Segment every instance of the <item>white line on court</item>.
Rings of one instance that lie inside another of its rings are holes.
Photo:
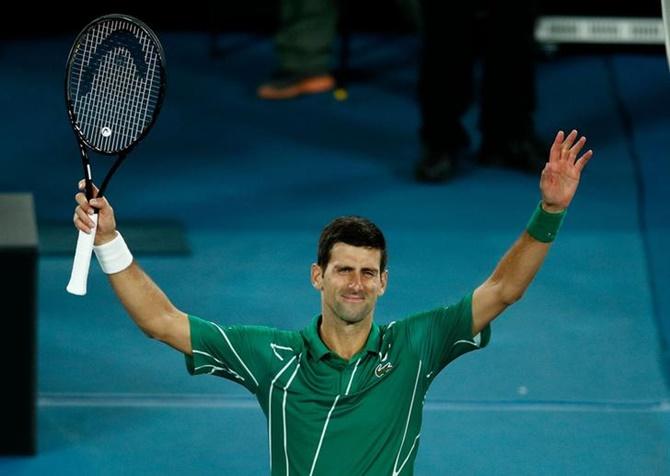
[[[224,396],[209,394],[142,393],[71,393],[41,392],[38,397],[37,403],[39,408],[70,407],[156,407],[246,409],[258,407],[258,402],[252,396]],[[477,412],[505,411],[514,412],[557,412],[590,413],[626,412],[631,413],[670,413],[670,400],[665,399],[655,400],[599,400],[577,401],[523,400],[465,401],[428,399],[424,406],[426,412],[472,411]]]

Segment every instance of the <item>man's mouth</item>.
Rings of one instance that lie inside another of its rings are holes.
[[[344,300],[348,302],[361,302],[365,300],[364,296],[360,295],[350,294],[344,294],[343,296],[342,294],[343,301]]]

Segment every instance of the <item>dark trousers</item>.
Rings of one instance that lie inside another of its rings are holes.
[[[481,54],[483,69],[480,104],[479,125],[485,141],[528,133],[532,128],[532,116],[535,105],[534,32],[536,9],[533,0],[506,2],[493,0],[482,3],[471,1],[423,0],[423,43],[419,82],[419,98],[421,118],[420,134],[423,144],[436,150],[448,150],[468,145],[469,139],[460,119],[475,100],[474,63],[477,55]]]
[[[279,70],[294,74],[321,74],[329,71],[332,65],[333,45],[337,32],[337,28],[339,4],[337,0],[281,0],[281,9],[280,28],[275,39],[276,49],[279,61]]]

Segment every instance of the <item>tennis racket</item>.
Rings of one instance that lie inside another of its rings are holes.
[[[166,85],[164,51],[155,33],[140,20],[126,15],[114,14],[99,17],[87,25],[75,39],[67,60],[65,80],[65,93],[67,112],[79,146],[85,182],[85,192],[88,199],[94,198],[91,169],[87,150],[116,158],[100,186],[97,196],[102,197],[111,178],[128,154],[147,134],[155,122],[163,101]],[[70,280],[66,288],[71,294],[86,295],[87,281],[95,236],[94,228],[90,234],[79,232]],[[97,214],[91,217],[97,226]]]

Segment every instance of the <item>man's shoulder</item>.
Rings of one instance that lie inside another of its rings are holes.
[[[401,329],[409,327],[421,321],[463,314],[469,315],[471,313],[472,301],[472,293],[468,293],[459,300],[446,305],[436,305],[427,309],[413,313],[390,323]]]
[[[299,330],[286,330],[264,325],[250,324],[235,324],[225,325],[197,317],[190,315],[191,329],[197,328],[201,333],[203,328],[209,330],[210,333],[217,334],[224,339],[232,339],[237,340],[241,339],[259,342],[264,341],[268,343],[274,343],[278,345],[296,345],[303,342]]]
[[[290,346],[295,348],[303,345],[303,338],[300,330],[290,330],[274,328],[267,328],[270,329],[269,336],[271,341],[277,345],[281,345]]]
[[[461,300],[449,305],[438,305],[428,309],[410,314],[386,324],[380,325],[380,330],[384,339],[396,339],[419,332],[430,332],[435,322],[447,324],[459,320],[460,316],[471,316],[471,295],[466,295]]]
[[[293,330],[281,329],[269,326],[259,325],[242,325],[238,326],[231,326],[239,332],[245,333],[254,338],[259,340],[263,340],[277,345],[292,346],[296,346],[302,343],[302,339],[300,330]]]
[[[390,321],[389,323],[380,325],[380,330],[382,334],[391,336],[396,335],[396,336],[403,332],[405,332],[420,321],[438,316],[444,313],[449,308],[446,306],[438,306],[430,309],[416,312],[406,315],[398,319]]]

